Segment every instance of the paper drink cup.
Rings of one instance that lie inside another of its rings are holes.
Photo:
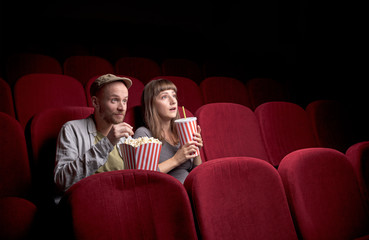
[[[122,155],[124,161],[125,169],[133,169],[148,170],[157,171],[158,165],[162,144],[156,143],[146,143],[137,147],[127,144],[121,144],[120,146]]]
[[[193,139],[193,134],[196,133],[197,133],[197,118],[195,117],[190,117],[186,118],[183,118],[175,120],[175,124],[179,137],[180,143],[182,146],[186,144],[188,141],[192,141]],[[197,147],[196,153],[192,156],[199,156],[200,152],[199,148]]]

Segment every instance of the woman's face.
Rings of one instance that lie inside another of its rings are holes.
[[[178,108],[177,97],[176,92],[173,90],[164,90],[159,93],[154,99],[153,104],[154,102],[154,107],[156,108],[159,115],[163,120],[170,120],[176,117]]]

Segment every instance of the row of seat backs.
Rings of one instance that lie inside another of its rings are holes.
[[[90,88],[92,83],[98,76],[91,77],[84,86],[77,80],[70,76],[58,74],[29,74],[22,77],[15,84],[13,94],[14,92],[15,112],[12,108],[13,104],[12,91],[5,81],[0,79],[0,84],[5,86],[1,91],[4,91],[2,105],[0,110],[16,116],[23,126],[27,124],[30,118],[36,113],[42,110],[50,107],[69,106],[92,106],[90,95]],[[205,104],[215,102],[232,102],[242,104],[250,107],[250,101],[248,96],[253,95],[253,103],[257,102],[260,104],[265,101],[280,100],[284,100],[275,95],[269,95],[268,86],[277,89],[272,83],[276,81],[269,79],[253,79],[248,83],[249,89],[240,81],[236,79],[227,77],[211,77],[204,80],[200,86],[189,78],[174,76],[157,76],[152,79],[165,78],[170,80],[178,87],[178,96],[179,104],[184,106],[192,112],[196,112],[199,107]],[[130,89],[130,98],[128,102],[128,108],[141,105],[141,96],[143,91],[144,85],[139,79],[128,76],[133,80],[133,85]],[[254,92],[252,86],[259,86],[263,82],[265,92],[270,98],[263,97],[263,90],[255,88],[259,93]],[[280,92],[276,90],[275,93]]]
[[[269,164],[257,158],[245,157],[232,157],[219,159],[204,163],[189,174],[183,185],[168,175],[156,172],[131,170],[109,172],[88,177],[75,184],[66,193],[63,204],[69,207],[76,239],[114,239],[118,238],[191,239],[356,239],[369,239],[369,213],[361,196],[355,175],[345,155],[333,149],[321,148],[311,148],[295,151],[284,158],[278,171]],[[102,220],[105,224],[101,225]]]
[[[6,168],[2,169],[2,173],[10,172],[9,169],[16,171],[20,174],[15,174],[12,171],[10,175],[15,176],[13,180],[9,182],[8,174],[0,174],[5,179],[1,179],[0,183],[6,183],[0,188],[2,189],[1,193],[5,195],[17,195],[24,196],[26,191],[24,189],[28,188],[25,186],[29,186],[29,166],[20,162],[22,159],[26,163],[28,163],[27,156],[27,152],[25,144],[24,133],[23,135],[22,129],[17,121],[13,118],[12,118],[5,114],[0,113],[0,118],[3,122],[2,126],[6,126],[2,131],[4,134],[4,136],[9,136],[2,139],[4,140],[1,146],[7,147],[1,150],[4,156],[4,162],[1,167],[6,166]],[[332,171],[329,176],[338,176],[340,179],[342,176],[342,174],[337,174],[344,170],[342,169],[350,169],[350,167],[345,166],[344,168],[340,167],[339,171],[334,167],[332,170],[332,166],[328,164],[320,166],[324,169],[320,171],[321,175],[325,172],[323,170],[327,170],[327,169]],[[323,152],[319,152],[307,153],[311,155],[310,159],[317,158],[321,160],[319,161],[324,161],[329,158],[330,153],[324,155],[324,150]],[[13,143],[11,148],[7,145],[5,145],[6,140],[13,138],[14,136],[18,136],[21,138],[16,138]],[[83,113],[77,111],[75,117],[78,118],[82,118],[87,116],[92,112],[88,112]],[[302,171],[306,171],[312,169],[308,161],[303,167],[300,166],[299,169]],[[292,153],[292,154],[302,158],[307,160],[307,158],[301,156],[305,154],[298,151],[298,153]],[[41,138],[42,135],[49,135],[48,130],[45,130],[45,133],[39,133],[38,137]],[[274,169],[270,164],[265,161],[258,159],[259,162],[263,162],[264,165],[270,165],[270,168]],[[59,114],[54,115],[54,121],[59,121]],[[282,159],[282,162],[278,169],[281,171],[283,171],[279,169],[283,169],[283,161],[287,161]],[[316,181],[320,181],[321,177],[317,177],[315,174]],[[339,159],[344,159],[344,156],[339,156]],[[339,199],[347,200],[345,196]],[[15,189],[7,190],[10,186]],[[41,190],[47,192],[46,187]],[[321,189],[330,189],[326,186]],[[312,186],[318,185],[320,184],[309,184]],[[357,199],[355,192],[354,195],[355,197],[352,199]],[[60,121],[60,125],[64,120],[68,120],[66,119]],[[319,196],[319,194],[315,194],[312,196]],[[54,159],[54,156],[50,156],[51,159]],[[228,172],[234,173],[234,171],[229,171],[228,168]],[[44,123],[41,120],[39,123],[40,124]],[[315,165],[319,165],[317,160]],[[332,183],[332,181],[327,181],[327,183]],[[13,156],[14,157],[9,159],[9,156]],[[338,153],[334,153],[334,155],[339,155]],[[353,215],[346,215],[351,217],[355,215]],[[211,162],[216,161],[214,158]],[[46,121],[50,123],[50,121],[45,119]],[[46,149],[50,149],[49,145]],[[18,153],[17,157],[14,153]],[[260,176],[264,176],[263,174],[259,174]],[[288,155],[284,158],[289,158]],[[351,212],[356,214],[356,211]],[[346,174],[342,177],[345,178]],[[231,186],[237,185],[236,183]],[[55,139],[55,136],[51,137]],[[11,166],[6,164],[12,164]],[[331,165],[336,165],[337,163],[333,164]],[[309,176],[308,172],[306,176]],[[218,177],[219,179],[219,175],[215,175]],[[345,182],[347,180],[341,180]],[[333,200],[336,197],[332,197]],[[361,216],[360,214],[355,216]],[[202,129],[205,127],[203,125]],[[300,151],[305,151],[304,149]],[[310,162],[314,160],[309,160]],[[8,123],[12,122],[12,124]],[[204,174],[200,174],[201,176]],[[235,176],[239,176],[239,174]],[[295,177],[297,176],[292,175]],[[34,121],[37,122],[37,120]],[[202,137],[205,138],[205,136]],[[349,193],[352,194],[352,192]],[[77,109],[72,109],[75,110]]]
[[[155,76],[164,75],[170,75],[181,76],[193,79],[196,83],[200,83],[206,77],[223,75],[227,76],[232,73],[237,72],[237,69],[228,69],[230,64],[226,62],[218,60],[206,61],[201,65],[189,59],[181,58],[170,58],[166,59],[160,64],[152,59],[144,57],[121,57],[113,64],[104,58],[97,56],[81,56],[77,55],[66,58],[62,64],[55,58],[47,55],[30,53],[19,53],[11,56],[7,59],[6,66],[6,77],[11,86],[22,76],[31,73],[46,73],[65,74],[76,78],[84,84],[93,76],[97,75],[101,75],[105,73],[113,73],[132,76],[137,78],[146,83]]]

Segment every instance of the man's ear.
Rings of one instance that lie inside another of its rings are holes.
[[[97,97],[96,96],[92,96],[91,98],[93,106],[95,109],[99,108],[99,102]]]

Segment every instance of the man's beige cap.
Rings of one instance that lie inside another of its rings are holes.
[[[126,77],[120,77],[113,74],[106,74],[99,77],[93,82],[91,86],[90,91],[91,96],[95,96],[97,91],[107,84],[112,82],[119,81],[123,82],[126,86],[128,90],[132,85],[132,80]]]

